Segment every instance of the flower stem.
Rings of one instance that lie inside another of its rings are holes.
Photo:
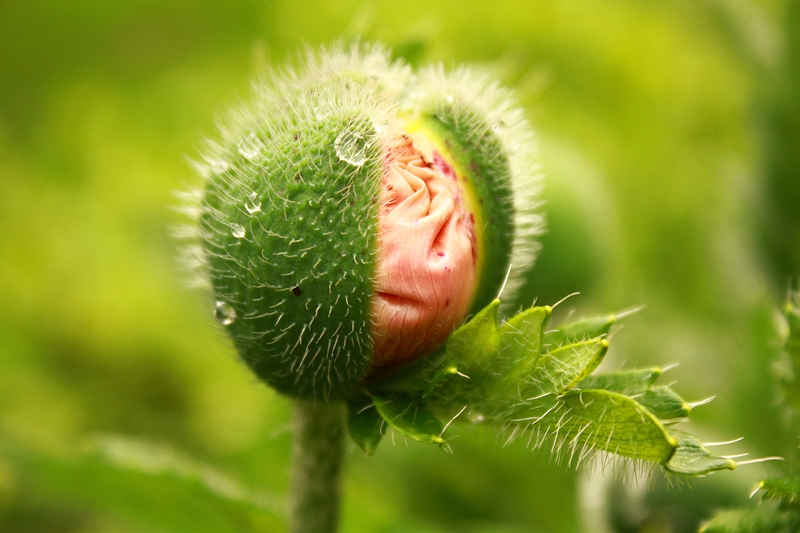
[[[290,533],[334,533],[338,525],[340,498],[339,480],[343,462],[344,412],[343,404],[296,400],[294,406],[294,432],[289,509]]]

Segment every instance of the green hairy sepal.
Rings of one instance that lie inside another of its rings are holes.
[[[577,465],[601,451],[633,460],[661,465],[666,472],[684,475],[705,475],[715,471],[736,468],[734,460],[714,455],[694,436],[671,427],[688,416],[692,407],[667,386],[655,385],[663,370],[656,368],[601,374],[593,374],[608,350],[607,334],[618,316],[608,315],[575,322],[547,331],[551,307],[532,307],[498,325],[499,300],[495,300],[450,336],[446,347],[434,356],[412,364],[364,390],[360,396],[350,401],[349,427],[352,438],[368,454],[374,453],[385,431],[393,430],[413,440],[446,445],[446,432],[454,422],[491,424],[506,433],[508,441],[522,439],[535,449],[546,445],[558,459]]]
[[[221,130],[221,140],[211,142],[197,167],[206,180],[202,191],[190,196],[189,209],[196,222],[188,228],[188,262],[199,283],[210,289],[214,313],[233,341],[242,360],[264,381],[286,395],[299,398],[332,400],[350,397],[362,387],[372,368],[371,305],[376,271],[379,196],[387,145],[411,128],[435,145],[473,191],[479,208],[477,227],[478,266],[473,311],[483,308],[497,293],[513,261],[512,286],[519,277],[517,270],[530,266],[537,248],[531,237],[538,232],[542,220],[534,213],[538,174],[532,161],[533,145],[526,122],[505,91],[465,68],[450,75],[435,67],[413,75],[408,67],[390,60],[388,52],[379,46],[358,45],[310,54],[301,70],[273,74],[255,87],[253,100],[232,112]]]
[[[377,204],[374,199],[381,169],[374,129],[366,115],[357,109],[340,109],[321,119],[313,116],[296,117],[292,127],[266,135],[256,164],[244,156],[234,157],[230,167],[220,179],[210,180],[206,195],[206,207],[201,223],[205,235],[211,283],[217,300],[229,306],[235,318],[226,326],[242,358],[258,376],[282,392],[300,396],[341,396],[365,375],[370,363],[370,298],[375,261]],[[357,143],[362,143],[363,162],[356,166],[329,153],[343,131]],[[252,213],[247,209],[249,201],[261,202],[261,209]]]

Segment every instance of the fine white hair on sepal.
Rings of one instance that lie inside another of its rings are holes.
[[[252,130],[267,127],[269,132],[275,133],[298,120],[298,115],[325,116],[330,109],[356,108],[368,110],[376,123],[389,123],[396,101],[400,98],[411,72],[408,66],[392,60],[388,49],[381,44],[360,42],[347,46],[340,42],[323,49],[307,48],[296,67],[269,68],[253,83],[251,100],[233,109],[219,125],[222,139],[221,145],[211,146],[212,150],[240,141]],[[347,83],[348,79],[361,78],[368,83]]]
[[[465,121],[477,116],[489,125],[501,144],[502,150],[509,161],[515,230],[511,256],[511,271],[502,295],[502,301],[511,302],[534,263],[541,246],[537,239],[544,231],[545,221],[540,209],[542,204],[543,172],[537,156],[538,148],[534,133],[521,108],[509,90],[502,87],[489,76],[472,67],[462,67],[447,73],[441,64],[422,69],[416,77],[406,105],[410,106],[451,105],[455,115]],[[458,114],[460,107],[472,113]]]
[[[379,43],[359,43],[347,46],[339,42],[320,49],[307,48],[295,67],[268,68],[253,84],[250,100],[235,105],[217,122],[218,134],[202,143],[200,158],[188,160],[204,183],[218,176],[225,185],[240,185],[242,172],[254,169],[238,168],[232,163],[244,143],[251,139],[251,144],[278,137],[299,122],[315,117],[323,118],[334,110],[351,109],[366,110],[377,132],[373,145],[384,146],[398,133],[395,129],[396,102],[400,100],[411,73],[410,68],[401,62],[391,60],[389,49]],[[202,228],[198,221],[204,213],[215,217],[223,215],[218,211],[211,211],[202,202],[204,185],[185,192],[176,193],[180,204],[175,209],[187,216],[188,223],[173,230],[173,237],[183,243],[179,259],[188,276],[190,286],[209,288],[207,251],[200,245]],[[347,83],[347,76],[362,77],[369,81],[365,84]],[[229,202],[240,202],[239,198],[229,198]],[[252,167],[259,167],[260,161],[254,161]]]

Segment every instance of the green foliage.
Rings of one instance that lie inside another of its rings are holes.
[[[720,470],[733,470],[736,466],[736,462],[731,459],[716,456],[703,446],[697,437],[684,432],[672,431],[672,435],[677,441],[677,447],[664,468],[671,473],[688,475],[703,475]]]
[[[45,454],[32,454],[20,451],[11,453],[28,487],[34,488],[37,494],[69,502],[78,507],[101,508],[109,518],[109,524],[127,524],[148,530],[181,533],[207,532],[212,533],[254,533],[281,527],[284,521],[281,499],[271,494],[252,490],[228,474],[167,447],[117,436],[96,438],[86,444],[82,453],[69,457]]]
[[[366,454],[373,454],[383,432],[391,427],[410,439],[443,445],[445,431],[454,420],[463,420],[494,425],[508,434],[508,439],[525,438],[535,448],[548,443],[556,459],[578,464],[597,451],[662,465],[667,472],[684,475],[705,475],[714,471],[735,468],[735,461],[714,455],[692,435],[667,429],[666,424],[689,415],[690,407],[669,387],[654,384],[661,373],[660,368],[592,375],[608,350],[606,335],[615,321],[613,315],[574,322],[546,332],[551,307],[534,307],[520,313],[498,325],[499,300],[495,300],[450,336],[437,368],[419,363],[415,366],[416,374],[405,371],[394,381],[400,388],[392,390],[392,378],[380,380],[369,401],[365,396],[350,403],[350,435]]]
[[[787,424],[794,430],[800,426],[800,293],[791,291],[783,307],[781,316],[782,320],[780,331],[781,341],[781,348],[776,365],[776,375],[779,385],[779,396],[778,400],[784,410]]]
[[[698,532],[702,533],[794,533],[800,525],[800,514],[793,512],[777,512],[774,506],[764,505],[759,507],[744,509],[724,511],[720,512],[702,526]]]
[[[763,498],[778,500],[782,505],[796,507],[800,498],[800,477],[786,477],[784,478],[776,478],[763,480],[759,482],[758,489]]]
[[[383,436],[383,431],[384,419],[369,396],[355,398],[348,403],[348,429],[351,436],[355,443],[368,455],[373,455]]]
[[[763,500],[776,500],[778,505],[762,505],[757,508],[746,508],[723,511],[713,518],[700,529],[700,533],[713,533],[781,532],[794,532],[800,528],[800,509],[797,504],[800,499],[800,476],[764,479],[759,482],[753,495],[759,494]],[[781,342],[778,356],[776,377],[780,386],[779,401],[784,411],[790,432],[796,435],[800,428],[798,413],[800,409],[800,293],[791,291],[782,309],[782,322],[780,329]]]
[[[421,442],[441,444],[444,442],[442,435],[444,431],[444,426],[431,411],[425,401],[402,393],[396,393],[389,396],[373,396],[373,402],[378,413],[390,426],[406,436]]]

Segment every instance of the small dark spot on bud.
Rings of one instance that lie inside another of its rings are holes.
[[[470,164],[470,169],[471,167],[472,172],[477,174],[479,172],[480,168],[478,164],[475,160],[472,160]]]
[[[295,175],[294,180],[295,182],[299,182],[301,181],[301,177],[299,173]]]
[[[446,299],[445,306],[445,307],[449,307],[450,301],[450,299]]]
[[[482,198],[480,199],[479,200],[479,204],[482,205],[484,204],[484,199]]]
[[[291,291],[294,295],[299,296],[303,293],[302,292],[298,285],[297,287],[292,288]]]
[[[294,139],[296,142],[299,138],[299,135],[300,134],[296,133],[294,135]]]
[[[440,257],[444,257],[445,255],[445,253],[440,251],[436,254]]]

